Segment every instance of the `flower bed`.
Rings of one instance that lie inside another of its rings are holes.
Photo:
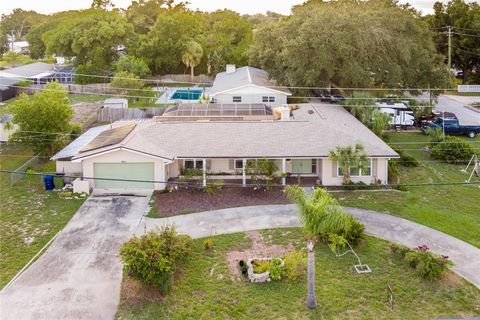
[[[281,274],[285,266],[284,261],[280,258],[255,258],[257,257],[247,260],[247,269],[248,267],[247,275],[250,282],[260,283],[267,282],[273,280],[281,280]]]

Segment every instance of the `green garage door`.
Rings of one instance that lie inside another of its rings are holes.
[[[135,180],[154,181],[154,163],[94,163],[94,178],[107,178],[118,179]],[[123,181],[101,180],[95,180],[95,188],[104,189],[153,189],[154,186],[153,182],[141,182]]]

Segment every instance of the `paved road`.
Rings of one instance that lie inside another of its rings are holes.
[[[371,235],[411,247],[425,244],[435,253],[447,255],[457,264],[451,269],[480,288],[480,249],[446,234],[419,224],[397,217],[373,211],[353,208],[345,208],[349,213],[353,215],[366,226],[366,232]],[[218,234],[223,234],[272,228],[289,227],[296,227],[300,225],[295,205],[268,205],[264,206],[243,207],[204,212],[159,219],[145,218],[139,227],[138,232],[146,228],[150,230],[158,226],[175,225],[179,232],[188,234],[195,238],[200,238]]]
[[[0,316],[2,320],[13,319],[18,320],[39,319],[113,319],[119,302],[120,287],[122,274],[122,266],[117,254],[119,245],[137,228],[148,204],[149,197],[111,196],[91,196],[78,211],[45,253],[10,286],[0,293]]]
[[[480,125],[480,113],[465,107],[467,105],[474,102],[480,102],[480,96],[476,97],[472,96],[464,96],[444,95],[439,96],[437,105],[435,106],[435,110],[440,111],[451,112],[455,113],[461,124],[476,124]]]

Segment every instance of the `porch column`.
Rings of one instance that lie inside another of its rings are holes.
[[[285,186],[286,184],[286,159],[284,159],[286,158],[282,159],[282,185]]]
[[[242,161],[242,183],[243,187],[246,187],[246,165],[247,161],[248,160],[244,159]]]
[[[207,185],[206,173],[207,169],[206,163],[206,159],[202,159],[202,164],[203,168],[202,172],[203,176],[203,187],[206,187]]]

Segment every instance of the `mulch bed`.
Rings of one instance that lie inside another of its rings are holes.
[[[267,191],[261,190],[256,190],[248,187],[244,188],[236,187],[223,187],[221,191],[213,195],[210,195],[200,190],[190,189],[182,189],[164,193],[156,192],[154,195],[156,211],[160,217],[166,217],[189,213],[214,210],[228,208],[246,206],[278,204],[287,204],[292,202],[284,195],[282,188],[273,188]]]

